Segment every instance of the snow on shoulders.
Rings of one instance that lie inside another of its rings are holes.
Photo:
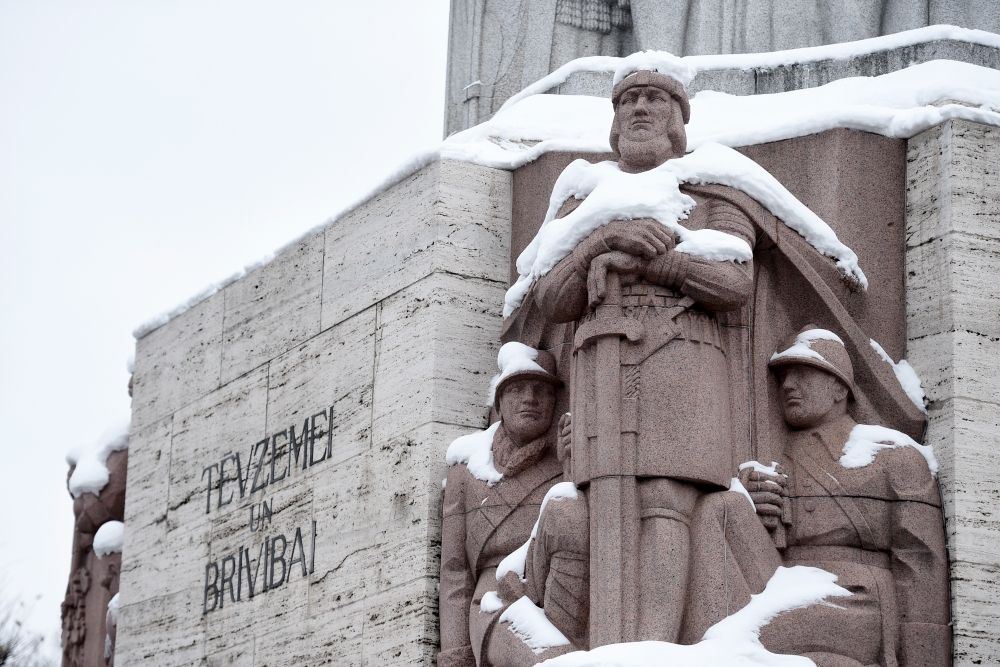
[[[69,490],[75,499],[86,493],[93,493],[99,496],[100,492],[108,483],[110,474],[106,466],[107,459],[112,452],[126,450],[129,444],[130,416],[120,420],[109,428],[94,442],[75,446],[67,453],[66,462],[75,468],[69,480]]]
[[[858,264],[858,258],[855,252],[841,242],[831,227],[790,192],[767,171],[751,159],[732,149],[720,144],[707,142],[681,159],[667,161],[664,166],[676,174],[680,181],[695,184],[715,183],[729,186],[742,191],[754,198],[787,226],[797,232],[821,253],[836,260],[841,270],[867,288],[867,279]]]
[[[852,430],[848,439],[843,448],[843,454],[839,461],[840,465],[846,468],[857,468],[864,467],[872,463],[879,451],[903,446],[914,447],[925,459],[932,476],[936,478],[938,469],[938,465],[931,446],[919,444],[907,435],[892,429],[876,425],[868,425],[858,424]]]
[[[502,474],[497,471],[493,465],[492,442],[501,422],[497,422],[485,430],[476,432],[457,438],[449,445],[446,455],[446,462],[451,466],[461,463],[465,464],[473,477],[487,482],[488,486],[493,486],[502,479]]]
[[[567,645],[571,643],[545,615],[543,610],[535,605],[527,596],[523,596],[515,602],[498,618],[500,623],[506,622],[511,624],[511,629],[515,635],[523,641],[535,654],[539,654],[548,648]]]
[[[891,358],[880,345],[874,339],[870,339],[870,345],[883,360],[891,366],[898,382],[912,402],[926,415],[927,411],[924,403],[925,393],[921,386],[921,382],[916,372],[906,360],[902,359],[897,363],[893,362]]]
[[[761,594],[754,595],[748,605],[709,628],[699,643],[688,645],[651,641],[606,645],[589,651],[578,651],[547,660],[541,664],[547,667],[676,667],[815,667],[813,661],[805,657],[770,653],[759,641],[760,629],[781,613],[816,604],[824,604],[827,597],[852,595],[849,591],[837,585],[835,575],[812,566],[778,567]]]
[[[538,516],[528,539],[523,545],[503,559],[499,564],[496,571],[496,578],[498,582],[508,572],[515,572],[521,580],[525,582],[525,570],[527,553],[531,543],[536,536],[540,519],[549,501],[563,498],[576,500],[578,496],[576,484],[570,482],[559,482],[549,489],[544,497],[540,507]]]
[[[94,552],[99,558],[112,553],[119,553],[122,551],[123,543],[124,523],[112,520],[102,524],[95,534],[93,542],[93,548]]]
[[[580,159],[571,163],[557,179],[545,218],[537,234],[517,259],[518,279],[505,296],[504,317],[508,316],[519,306],[534,280],[545,275],[580,242],[601,226],[620,219],[654,218],[681,238],[675,250],[711,260],[744,262],[752,259],[752,250],[746,240],[715,230],[689,230],[680,223],[695,206],[695,200],[679,190],[680,183],[704,184],[715,183],[739,189],[751,196],[823,254],[832,258],[846,275],[867,289],[868,281],[860,267],[856,253],[840,241],[830,226],[801,202],[760,165],[732,149],[715,143],[706,143],[692,153],[666,162],[655,169],[635,174],[622,172],[616,163],[608,161],[592,164]],[[559,206],[571,196],[584,201],[564,218],[554,219]]]
[[[690,231],[680,223],[695,206],[696,201],[679,189],[680,182],[694,182],[685,170],[684,157],[648,171],[632,174],[621,171],[616,163],[608,161],[592,164],[582,160],[574,161],[557,179],[545,218],[537,234],[517,259],[516,263],[520,276],[505,297],[504,315],[508,316],[519,306],[533,281],[546,274],[561,260],[572,252],[575,246],[600,227],[616,220],[654,218],[680,238],[676,251],[716,261],[747,261],[752,258],[752,250],[746,240],[715,230]],[[571,196],[584,201],[564,218],[555,219],[555,215],[562,203]],[[720,182],[707,173],[703,182]]]
[[[617,85],[629,75],[638,71],[653,71],[673,78],[680,82],[686,88],[697,74],[697,69],[684,59],[665,51],[648,50],[635,53],[621,59],[613,78],[613,85]]]

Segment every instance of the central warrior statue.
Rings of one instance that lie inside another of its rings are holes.
[[[572,422],[571,451],[573,481],[585,489],[586,501],[560,504],[559,512],[589,512],[590,610],[589,647],[613,643],[646,640],[678,641],[687,589],[691,517],[700,494],[727,488],[735,471],[729,365],[718,314],[746,306],[753,288],[753,262],[717,261],[677,251],[675,235],[659,221],[648,219],[614,221],[597,229],[534,285],[529,295],[549,323],[575,323],[570,394]],[[640,70],[622,79],[613,90],[614,119],[610,140],[621,172],[646,172],[685,154],[690,105],[683,84],[668,75]],[[728,186],[680,186],[697,204],[683,224],[690,230],[712,230],[734,236],[754,247],[754,226],[743,209],[749,198]],[[556,218],[566,216],[583,202],[571,197],[563,203]],[[543,521],[540,530],[565,523]]]

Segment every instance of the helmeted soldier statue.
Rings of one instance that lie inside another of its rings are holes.
[[[537,351],[517,343],[509,343],[501,349],[501,361],[508,346],[519,346],[535,359],[525,362],[525,354],[502,365],[495,391],[495,406],[501,420],[488,431],[459,439],[448,449],[450,467],[445,488],[440,593],[441,651],[438,657],[438,667],[473,667],[493,664],[487,656],[500,613],[481,606],[484,595],[497,590],[496,568],[502,559],[528,541],[545,493],[561,479],[563,471],[553,446],[552,428],[556,389],[561,385],[553,356],[545,351]],[[463,440],[486,437],[480,443],[486,448],[477,456],[462,450]],[[516,649],[525,650],[507,628],[502,626],[501,639],[514,640]]]

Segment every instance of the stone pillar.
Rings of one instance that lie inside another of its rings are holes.
[[[910,139],[907,152],[906,203],[907,358],[918,373],[928,397],[929,423],[924,442],[933,446],[940,465],[939,480],[943,496],[950,557],[955,666],[1000,664],[1000,536],[1000,245],[1000,128],[963,121],[950,121]]]

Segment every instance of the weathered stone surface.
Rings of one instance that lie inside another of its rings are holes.
[[[224,295],[217,293],[188,311],[184,315],[157,329],[137,341],[134,381],[132,429],[137,430],[179,409],[189,401],[221,386],[221,368]]]
[[[437,646],[437,581],[445,448],[455,437],[486,426],[489,379],[494,371],[509,253],[510,173],[455,163],[437,163],[230,286],[220,294],[148,335],[138,349],[139,370],[161,363],[175,377],[147,375],[146,391],[169,385],[165,400],[140,398],[136,405],[143,414],[132,440],[133,453],[117,651],[117,664],[210,665],[431,665]],[[301,533],[308,572],[286,552],[287,579],[264,593],[260,564],[264,539],[295,542],[296,528]],[[255,570],[255,595],[250,599],[246,570],[232,580],[215,610],[205,585],[215,562],[228,577],[243,559]],[[288,461],[292,426],[297,440],[316,424],[312,466],[305,453]],[[203,381],[202,365],[189,360],[208,346],[215,356],[214,380]],[[271,461],[275,433],[280,446],[272,478]],[[243,493],[232,454],[240,456]],[[219,466],[224,459],[225,480],[219,493]],[[316,522],[315,557],[312,561],[312,522]],[[326,421],[332,408],[333,427],[328,439]],[[202,323],[208,318],[215,327],[210,337]]]
[[[1000,294],[995,281],[983,277],[1000,273],[1000,133],[996,128],[954,120],[910,139],[907,158],[907,357],[921,378],[929,401],[929,422],[924,443],[933,445],[940,465],[939,477],[944,503],[952,571],[952,601],[955,665],[991,664],[1000,660],[1000,621],[993,602],[1000,594],[997,565],[1000,561],[1000,496],[996,482],[1000,463],[1000,389],[996,380],[1000,375]]]
[[[377,347],[376,390],[373,411],[374,439],[380,441],[430,421],[463,425],[482,425],[488,414],[489,379],[494,371],[502,320],[495,304],[502,303],[505,283],[462,278],[439,272],[387,299],[380,306]]]
[[[511,177],[509,172],[446,160],[431,165],[337,221],[327,229],[323,289],[323,330],[437,270],[490,280],[505,280],[510,222]]]
[[[317,234],[292,247],[268,263],[256,269],[224,290],[225,300],[222,364],[222,384],[226,383],[265,363],[279,353],[317,334],[320,329],[320,295],[323,276],[323,234]]]
[[[166,529],[167,504],[164,500],[168,492],[168,472],[173,418],[170,416],[130,435],[129,474],[124,522],[129,526],[124,535],[123,549],[133,553],[139,553],[155,547],[162,548]]]
[[[146,600],[120,606],[116,650],[116,664],[153,664],[166,667],[178,667],[199,664],[205,657],[203,632],[199,631],[201,610],[201,586],[184,589],[180,587],[174,592]],[[127,599],[127,593],[122,590],[122,599]]]

